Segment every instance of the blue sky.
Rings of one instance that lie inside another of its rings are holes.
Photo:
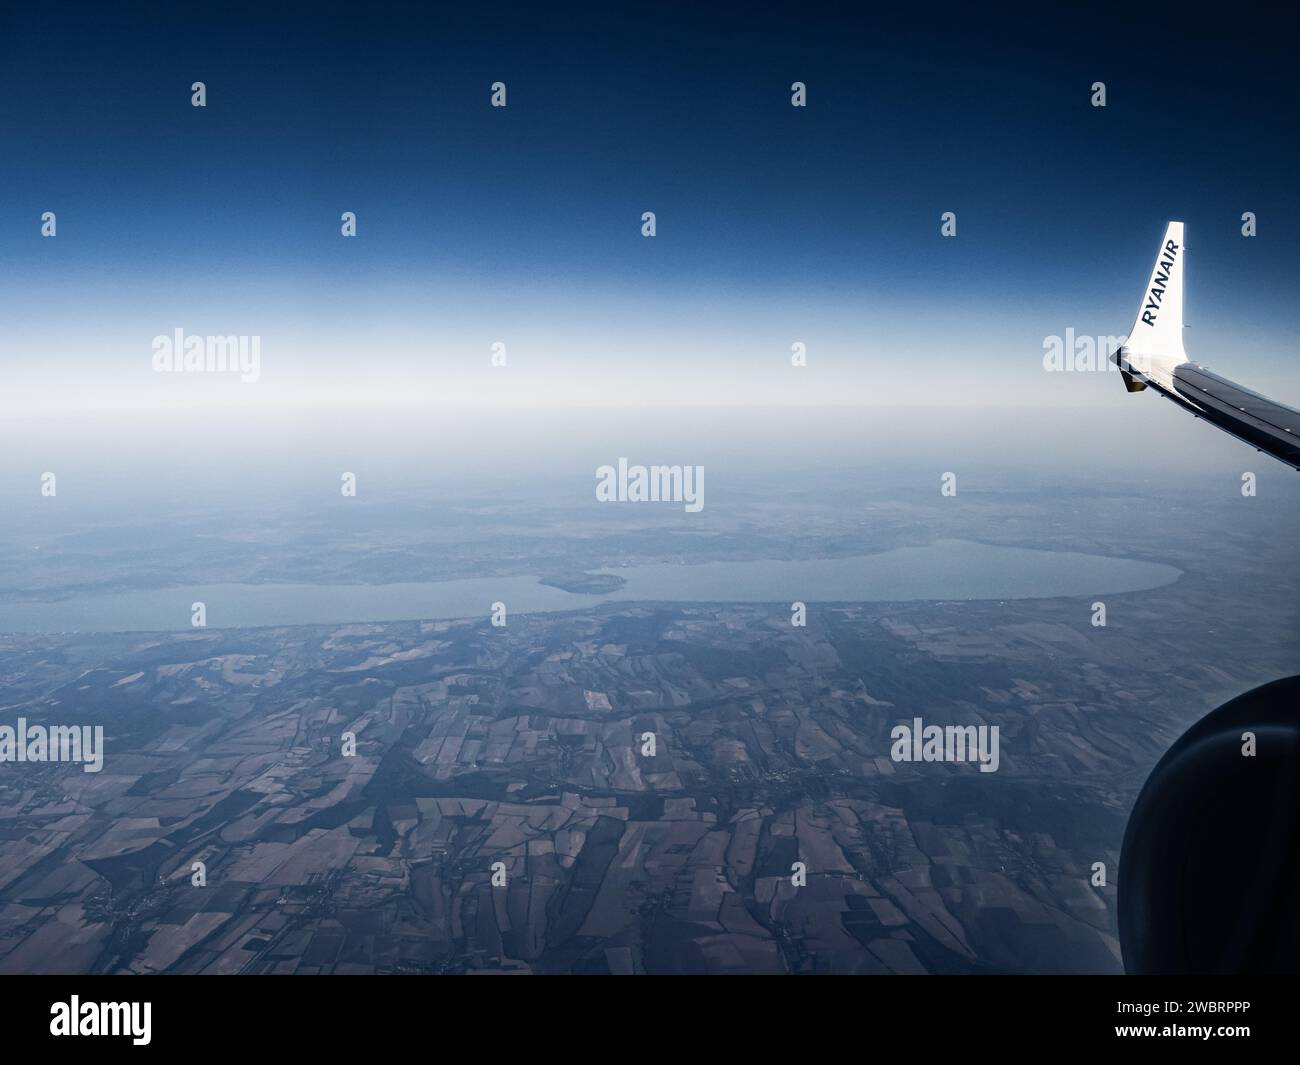
[[[19,3],[0,18],[0,133],[6,153],[0,172],[0,339],[5,409],[274,408],[315,404],[581,406],[983,403],[1114,405],[1125,398],[1109,375],[1044,375],[1042,338],[1065,332],[1120,334],[1128,327],[1165,220],[1188,222],[1188,353],[1230,376],[1296,403],[1297,90],[1285,38],[1254,16],[1224,30],[1152,10],[1118,20],[1083,15],[1038,17],[993,31],[982,14],[927,15],[910,23],[801,4],[782,17],[738,5],[499,7],[481,15],[414,5],[316,6],[269,14],[261,4],[212,15]],[[264,375],[258,384],[151,372],[150,339],[181,326],[189,333],[260,334]],[[510,366],[494,371],[487,358],[493,341],[506,341]],[[808,344],[808,368],[789,367],[790,343]],[[342,211],[358,213],[359,237],[339,236]],[[56,210],[60,235],[41,239],[38,219]],[[958,237],[939,237],[941,212],[957,212]],[[1240,237],[1240,214],[1257,212],[1260,236]],[[507,83],[508,107],[489,107],[489,85]],[[789,106],[792,81],[808,84],[808,107]],[[192,81],[207,83],[208,107],[190,107]],[[639,235],[643,210],[657,212],[658,236]],[[1108,107],[1090,107],[1090,85],[1106,82]]]

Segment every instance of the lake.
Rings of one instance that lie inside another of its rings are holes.
[[[595,571],[623,576],[626,586],[612,593],[582,594],[542,585],[536,577],[522,576],[374,585],[216,584],[73,597],[53,602],[0,601],[0,632],[94,632],[188,630],[192,602],[206,603],[208,628],[223,628],[486,617],[494,601],[504,602],[510,614],[567,611],[603,603],[632,601],[761,603],[1008,599],[1090,596],[1140,591],[1172,583],[1182,572],[1166,564],[1078,553],[995,546],[959,540],[940,540],[931,544],[845,558],[706,562],[698,564],[657,564]]]

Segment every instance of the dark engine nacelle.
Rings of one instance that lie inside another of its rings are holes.
[[[1300,973],[1300,676],[1258,687],[1213,711],[1184,734],[1157,764],[1137,800],[1124,837],[1118,880],[1118,922],[1126,971],[1139,974]],[[1250,733],[1254,739],[1254,756],[1243,755]]]

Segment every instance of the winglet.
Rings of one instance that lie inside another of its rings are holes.
[[[1182,361],[1186,359],[1183,342],[1184,277],[1186,252],[1183,236],[1184,224],[1180,221],[1172,221],[1168,224],[1132,328],[1125,346],[1126,353]]]

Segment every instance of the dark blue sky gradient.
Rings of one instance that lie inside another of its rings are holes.
[[[1063,298],[1101,308],[1096,326],[1124,330],[1165,220],[1185,219],[1193,253],[1187,323],[1213,318],[1294,333],[1298,197],[1294,36],[1237,7],[1222,25],[1201,25],[1185,10],[1031,15],[992,24],[988,9],[903,16],[800,4],[774,15],[755,5],[493,5],[478,13],[426,4],[222,5],[223,12],[17,3],[0,18],[0,261],[21,286],[109,276],[277,286],[303,300],[315,284],[357,284],[357,303],[394,313],[367,285],[513,282],[711,299],[717,307],[775,291],[890,307],[923,330],[929,309],[947,304],[1010,319]],[[39,213],[58,210],[59,241],[38,239]],[[1238,234],[1242,210],[1257,211],[1261,236],[1249,242]],[[338,215],[357,211],[361,238],[340,240]],[[650,242],[638,235],[642,210],[656,210],[660,235]],[[939,214],[958,212],[958,240],[939,240]],[[507,82],[509,107],[488,107],[489,83]],[[791,81],[808,83],[808,108],[789,107]],[[208,108],[189,107],[191,81],[207,82]],[[1108,108],[1088,105],[1093,80],[1107,83]]]

